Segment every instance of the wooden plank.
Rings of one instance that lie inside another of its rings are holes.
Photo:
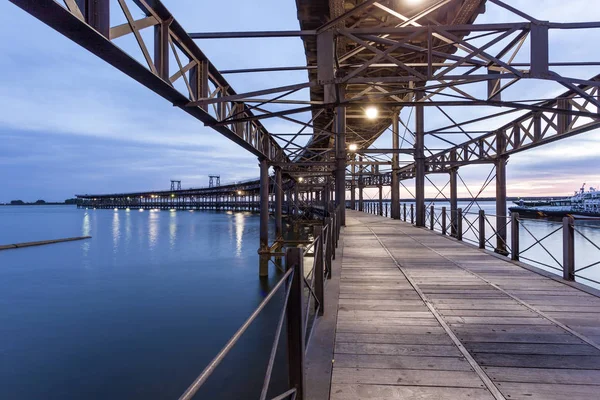
[[[499,325],[553,325],[549,320],[539,317],[473,317],[461,317],[450,316],[443,318],[451,325],[474,324]]]
[[[335,341],[335,354],[366,354],[377,355],[416,356],[449,357],[458,357],[462,354],[455,345],[430,345],[397,344],[377,343],[344,343]]]
[[[338,321],[337,328],[338,333],[343,332],[347,333],[392,334],[443,334],[445,333],[443,329],[439,324],[435,325],[383,325],[381,324],[375,325],[368,323],[363,324],[342,322]]]
[[[532,355],[484,353],[475,353],[474,356],[480,365],[487,366],[533,368],[580,369],[589,369],[600,370],[600,356],[571,356],[549,355]]]
[[[562,355],[583,355],[590,356],[595,355],[600,356],[600,350],[586,344],[555,344],[545,343],[541,344],[537,343],[480,343],[472,342],[467,345],[469,352],[482,353],[519,354]]]
[[[402,304],[398,305],[376,304],[348,304],[340,305],[339,310],[352,311],[350,310],[373,311],[401,311],[405,310],[425,312],[429,312],[429,310],[422,301],[420,305],[416,302],[414,302],[418,304]],[[404,301],[404,303],[411,303],[411,301]]]
[[[417,318],[434,319],[433,315],[428,311],[415,311],[408,309],[405,311],[376,311],[354,310],[348,310],[342,307],[339,307],[338,317],[362,319],[366,318],[370,319],[383,318],[381,319],[398,318]]]
[[[567,384],[588,385],[600,386],[600,374],[600,370],[586,370],[564,369],[542,368],[517,368],[495,367],[486,367],[485,371],[494,381],[511,382],[534,383]],[[596,388],[600,391],[600,387]]]
[[[399,386],[377,385],[364,385],[332,384],[330,400],[354,400],[359,399],[378,400],[401,399],[424,400],[454,400],[467,398],[471,400],[493,400],[492,396],[486,389],[466,388],[437,387],[419,386]]]
[[[449,337],[445,334],[366,334],[356,333],[338,332],[336,335],[336,343],[377,343],[400,344],[417,344],[438,345],[442,344],[447,345],[453,345],[453,343]]]
[[[478,332],[473,334],[465,333],[459,333],[458,336],[462,342],[482,342],[505,343],[560,343],[583,344],[585,342],[573,335],[566,333],[562,334],[528,333],[518,332],[520,333],[507,333],[503,332],[493,333],[486,333]]]
[[[390,369],[436,370],[473,371],[468,363],[463,357],[448,357],[408,356],[370,355],[342,354],[336,354],[334,361],[334,368],[340,367],[347,368],[365,368]]]
[[[440,310],[440,314],[444,316],[459,316],[463,317],[467,316],[484,317],[534,317],[538,315],[536,313],[526,308],[522,307],[521,309],[515,310],[497,310],[493,309],[485,310],[462,310],[450,309]]]
[[[498,382],[497,385],[506,396],[512,399],[516,399],[549,400],[580,399],[598,399],[598,386],[588,385],[543,384],[530,383]]]
[[[384,326],[402,326],[411,325],[434,326],[439,326],[439,324],[435,318],[421,318],[417,319],[409,318],[371,318],[367,317],[361,318],[357,318],[347,317],[343,315],[338,315],[338,324],[350,324],[361,325]]]
[[[378,369],[354,368],[337,368],[333,371],[332,380],[332,384],[373,384],[403,386],[422,386],[445,387],[478,388],[485,388],[482,382],[474,372],[468,371],[443,371],[421,370]]]

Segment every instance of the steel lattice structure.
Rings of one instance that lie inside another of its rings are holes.
[[[448,173],[451,198],[456,202],[457,168],[471,164],[494,163],[496,170],[497,207],[500,218],[506,211],[506,164],[508,156],[600,127],[600,76],[574,77],[556,71],[568,67],[598,67],[600,63],[576,60],[550,61],[550,33],[562,30],[588,30],[600,28],[600,22],[570,23],[541,21],[499,0],[422,0],[416,3],[398,0],[296,0],[300,30],[290,31],[187,33],[160,0],[14,0],[10,1],[258,157],[262,176],[255,183],[260,192],[264,222],[261,232],[261,250],[269,248],[266,226],[269,195],[269,167],[275,167],[275,201],[282,203],[284,181],[297,182],[295,192],[320,192],[319,199],[344,204],[348,187],[354,207],[356,187],[361,200],[364,187],[391,186],[392,218],[400,218],[399,189],[402,180],[415,178],[416,225],[425,225],[425,180],[427,174]],[[196,39],[295,37],[303,39],[307,65],[219,71],[199,48]],[[305,69],[307,80],[238,94],[223,75]],[[528,99],[513,90],[527,80],[556,83],[567,91],[552,99]],[[455,121],[448,110],[459,107],[493,107],[499,111],[465,121]],[[478,17],[492,7],[508,12],[517,22],[477,24]],[[262,123],[274,117],[299,126],[297,134],[270,133]],[[144,57],[141,63],[113,42],[126,35],[133,35]],[[431,130],[425,130],[426,109],[442,112],[451,124]],[[392,131],[392,142],[387,149],[375,149],[372,144],[388,129]],[[123,24],[110,23],[110,6],[120,9],[127,22]],[[414,110],[414,128],[399,118],[404,108]],[[412,134],[408,149],[399,141],[402,126]],[[468,127],[486,120],[494,127],[479,132]],[[303,89],[310,89],[310,99],[298,100],[292,96]],[[146,28],[155,30],[151,43],[139,33]],[[367,118],[364,109],[377,106],[377,118]],[[495,120],[513,114],[512,121],[493,126]],[[426,141],[434,141],[438,149],[427,148]],[[309,112],[309,121],[297,116]],[[132,16],[141,12],[145,16],[137,20]],[[454,141],[456,132],[464,141]]]

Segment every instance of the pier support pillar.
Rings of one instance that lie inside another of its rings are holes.
[[[395,152],[392,156],[392,164],[391,187],[391,219],[400,219],[400,192],[398,172],[399,166],[399,154]],[[394,111],[392,118],[392,149],[395,150],[399,149],[399,111]]]
[[[359,194],[358,207],[358,211],[364,211],[363,192],[364,185],[363,178],[363,157],[359,155],[359,171],[358,184]]]
[[[293,201],[294,205],[294,213],[295,217],[298,217],[300,213],[299,208],[299,193],[298,182],[296,181],[294,185]]]
[[[260,242],[259,257],[260,261],[259,272],[259,276],[268,276],[268,264],[270,256],[270,250],[268,240],[269,196],[269,183],[268,164],[266,159],[261,159],[259,163],[260,169]]]
[[[346,107],[338,107],[336,113],[336,161],[335,184],[335,205],[340,206],[339,219],[340,226],[345,226],[346,222],[345,221],[345,202],[346,190],[345,186],[346,166]],[[340,96],[343,97],[343,91],[340,89]]]
[[[451,168],[449,174],[450,198],[450,223],[451,227],[450,231],[452,237],[457,237],[457,229],[458,225],[457,222],[458,197],[457,190],[457,186],[458,168]]]
[[[415,185],[416,217],[416,227],[425,227],[425,216],[426,212],[425,207],[425,196],[424,192],[425,186],[425,166],[424,143],[424,109],[422,105],[417,105],[415,108],[416,126],[415,133],[414,156],[416,168]],[[423,91],[415,91],[415,101],[420,102],[423,96]]]
[[[275,183],[274,187],[275,197],[275,223],[276,239],[282,238],[283,234],[282,216],[283,196],[284,195],[282,185],[282,172],[280,167],[275,167]]]
[[[350,204],[350,209],[355,210],[356,210],[356,166],[355,159],[356,157],[353,153],[352,157],[351,166],[351,186],[350,197],[351,195]]]
[[[506,242],[507,238],[507,211],[506,188],[506,167],[508,156],[498,156],[495,162],[496,168],[496,222],[497,240],[495,252],[506,256],[510,253],[507,250]]]

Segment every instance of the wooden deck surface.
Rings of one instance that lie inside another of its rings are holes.
[[[600,298],[493,256],[464,244],[402,222],[348,210],[345,232],[331,391],[331,400],[376,399],[482,399],[541,399],[600,399]]]

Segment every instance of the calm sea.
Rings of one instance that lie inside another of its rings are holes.
[[[279,277],[273,272],[267,282],[258,278],[259,219],[256,214],[176,211],[86,210],[68,206],[0,206],[0,244],[87,235],[93,236],[88,240],[37,247],[0,251],[0,400],[22,399],[177,399],[257,306]],[[258,396],[281,304],[280,298],[275,298],[246,334],[196,398],[238,399]],[[274,389],[284,390],[282,368],[275,368]],[[280,352],[279,366],[285,355]]]

